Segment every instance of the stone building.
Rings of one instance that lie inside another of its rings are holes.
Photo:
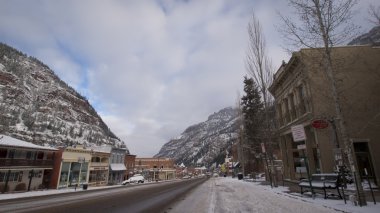
[[[333,99],[330,84],[323,67],[322,49],[303,49],[293,54],[288,63],[283,63],[274,76],[273,82],[269,89],[275,99],[277,123],[277,133],[282,154],[285,178],[296,180],[300,178],[306,177],[306,161],[310,169],[310,173],[333,172],[339,164],[348,164],[344,156],[345,146],[340,139]],[[342,47],[334,47],[332,51],[333,65],[343,115],[346,122],[346,126],[359,172],[362,177],[367,173],[371,179],[379,184],[380,170],[380,155],[376,155],[376,151],[380,149],[380,107],[380,48],[369,46],[346,46]],[[292,128],[303,127],[307,139],[295,143],[292,133]],[[303,158],[304,153],[307,158]]]

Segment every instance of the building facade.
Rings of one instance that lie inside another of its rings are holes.
[[[91,148],[90,150],[91,156],[91,160],[89,168],[89,178],[88,185],[91,186],[104,186],[108,184],[109,174],[110,154],[110,152],[102,149],[100,147],[99,149],[95,148]]]
[[[176,177],[176,171],[174,167],[174,160],[169,158],[166,158],[158,157],[156,158],[136,158],[135,161],[135,173],[140,173],[144,175],[145,179],[153,181],[175,179]]]
[[[125,162],[126,150],[125,148],[117,148],[113,147],[111,150],[110,155],[110,162],[109,175],[109,179],[108,183],[113,185],[114,184],[120,184],[123,182],[125,173],[126,171],[126,167],[124,163]]]
[[[335,171],[338,165],[348,165],[344,152],[346,148],[339,136],[340,132],[337,126],[335,106],[328,77],[324,71],[321,49],[302,49],[298,52],[294,53],[288,63],[283,63],[274,76],[273,82],[269,89],[275,99],[276,109],[277,131],[283,162],[283,171],[285,178],[296,180],[306,177],[306,165],[311,173],[323,173]],[[380,83],[380,48],[368,46],[348,46],[346,47],[334,47],[332,51],[333,67],[338,92],[341,98],[342,113],[346,122],[346,126],[359,172],[363,178],[367,170],[370,178],[379,184],[380,170],[380,156],[376,155],[376,150],[380,150],[379,138],[380,134],[380,112],[379,108],[380,100]],[[306,139],[298,141],[294,139],[292,132],[301,127],[305,133]]]
[[[41,189],[51,188],[51,181],[55,155],[58,150],[53,148],[40,146],[4,135],[0,135],[0,193],[19,191],[25,191]]]
[[[124,180],[130,179],[128,178],[132,176],[133,176],[135,172],[135,163],[136,155],[128,154],[126,154],[125,157],[124,163],[126,167],[126,170],[124,176]]]
[[[91,159],[91,150],[87,150],[82,146],[72,147],[60,148],[55,162],[55,171],[53,180],[53,183],[57,189],[78,186],[85,184],[83,183],[88,183],[89,179],[89,171]]]

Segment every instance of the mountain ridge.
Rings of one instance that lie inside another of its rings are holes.
[[[63,146],[78,144],[90,145],[92,144],[97,145],[108,144],[118,146],[125,146],[125,143],[116,136],[105,123],[88,101],[88,100],[59,78],[47,65],[35,58],[27,55],[3,43],[0,43],[0,133],[1,133],[40,145]]]
[[[226,152],[231,152],[232,144],[238,139],[239,119],[239,115],[238,110],[231,107],[227,107],[210,115],[206,121],[195,124],[188,127],[185,130],[181,135],[163,145],[159,152],[153,157],[166,157],[173,158],[177,164],[182,164],[196,166],[203,165],[208,167],[217,164],[223,163]]]

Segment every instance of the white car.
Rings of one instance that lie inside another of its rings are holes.
[[[129,183],[144,183],[145,179],[144,178],[141,174],[136,174],[130,178],[129,179],[122,182],[122,185],[125,185]]]

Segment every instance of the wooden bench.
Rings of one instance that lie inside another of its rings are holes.
[[[339,189],[341,183],[339,175],[334,173],[327,173],[325,174],[312,174],[311,183],[311,187],[309,180],[305,179],[301,180],[299,183],[299,185],[301,189],[301,194],[305,193],[304,192],[303,188],[310,188],[319,190],[323,190],[325,200],[328,196],[326,190],[335,189],[337,190],[338,195],[341,200],[342,198]]]

